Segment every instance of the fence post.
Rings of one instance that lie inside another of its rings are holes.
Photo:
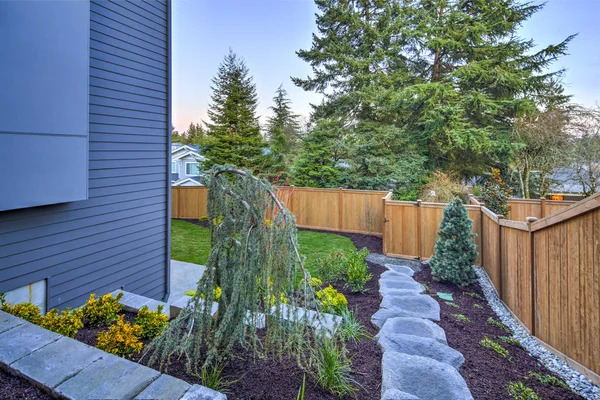
[[[541,202],[541,218],[544,218],[546,215],[546,198],[544,197],[542,197],[540,198]]]
[[[289,197],[289,209],[291,213],[295,215],[293,207],[294,203],[293,201],[294,197],[295,189],[294,185],[292,185]]]
[[[503,277],[502,256],[502,227],[500,223],[502,219],[507,219],[503,216],[498,214],[498,268],[499,272],[498,293],[501,300],[504,300],[503,291]]]
[[[422,258],[422,248],[421,250],[422,244],[422,231],[422,210],[421,206],[422,200],[418,199],[417,202],[417,209],[418,207],[417,214],[417,245],[418,249],[417,250],[417,255],[420,262]]]
[[[343,189],[341,186],[339,189],[339,211],[338,220],[339,230],[340,232],[343,231]]]
[[[382,215],[383,219],[382,224],[382,251],[383,255],[387,255],[386,236],[387,226],[386,209],[386,205],[387,195],[382,198]]]
[[[537,289],[535,269],[534,238],[533,239],[532,223],[538,220],[536,217],[525,217],[528,223],[529,237],[530,253],[531,283],[531,308],[532,316],[531,335],[535,337],[536,331],[536,303]],[[542,197],[542,205],[543,203],[545,199]]]
[[[484,241],[484,230],[483,221],[484,217],[482,209],[484,207],[484,203],[482,202],[477,206],[479,206],[480,216],[479,215],[480,221],[480,247],[479,251],[480,255],[480,267],[484,268],[484,246],[485,248]]]

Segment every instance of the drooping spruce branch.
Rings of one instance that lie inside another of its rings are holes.
[[[302,365],[310,366],[310,351],[306,351],[306,345],[314,342],[316,331],[310,327],[307,313],[294,312],[299,307],[319,310],[309,283],[310,275],[304,267],[298,249],[295,217],[281,203],[269,183],[253,176],[250,172],[229,166],[217,166],[204,176],[204,183],[208,188],[208,216],[210,223],[211,248],[205,272],[190,303],[169,326],[146,350],[150,364],[158,364],[161,370],[166,370],[173,357],[186,357],[188,372],[198,374],[201,368],[223,362],[230,355],[236,345],[251,349],[256,353],[280,356],[284,354],[293,354]],[[217,313],[213,316],[211,311],[214,298],[214,289],[221,288]]]

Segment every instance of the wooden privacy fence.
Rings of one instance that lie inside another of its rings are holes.
[[[383,236],[383,215],[382,198],[391,193],[383,191],[372,191],[337,189],[308,188],[289,186],[277,187],[277,196],[295,216],[299,227],[332,231],[338,231],[369,234]],[[172,218],[183,218],[196,219],[207,215],[207,187],[182,187],[172,187]]]
[[[526,221],[526,217],[534,217],[540,219],[555,213],[570,206],[576,202],[570,201],[548,200],[544,198],[538,199],[509,199],[508,202],[511,208],[508,217],[508,219],[516,221]]]

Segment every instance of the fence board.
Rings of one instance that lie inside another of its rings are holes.
[[[400,257],[413,258],[417,258],[419,253],[417,236],[418,210],[416,203],[409,202],[389,201],[385,201],[386,209],[385,211],[387,220],[385,230],[384,239],[386,242],[387,255]]]
[[[499,224],[491,217],[488,214],[482,213],[483,222],[482,223],[482,245],[484,248],[483,266],[498,292],[501,293],[500,287],[501,289],[500,250],[500,245]]]
[[[349,232],[376,234],[381,235],[383,232],[383,220],[382,199],[389,192],[342,190],[342,197],[343,210],[342,217],[342,231]]]

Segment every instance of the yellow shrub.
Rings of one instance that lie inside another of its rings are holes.
[[[142,327],[136,324],[132,325],[124,321],[124,315],[119,315],[117,320],[107,331],[103,331],[98,334],[96,347],[107,352],[118,356],[125,357],[137,352],[141,351],[143,344],[138,340],[142,332]]]
[[[217,286],[213,291],[213,299],[214,301],[218,301],[220,298],[222,294],[222,290],[221,287]],[[184,293],[188,296],[195,296],[197,292],[195,291],[187,291]],[[202,295],[201,298],[203,298]]]
[[[102,324],[107,325],[116,320],[118,314],[122,309],[123,305],[118,302],[124,294],[120,292],[115,299],[110,293],[95,299],[95,294],[91,294],[89,299],[83,308],[83,315],[91,324],[96,325]]]
[[[314,277],[313,276],[310,280],[310,285],[313,289],[317,289],[321,287],[322,285],[322,280],[318,278]]]
[[[317,292],[316,293],[316,297],[321,303],[323,307],[323,311],[338,314],[342,312],[347,309],[348,303],[346,298],[343,294],[338,292],[338,291],[330,285],[329,286]]]
[[[44,328],[72,338],[83,326],[82,318],[84,313],[81,309],[70,311],[72,310],[68,308],[60,312],[55,309],[50,310],[45,316],[41,317],[40,326]]]
[[[149,310],[147,306],[143,306],[138,312],[135,322],[142,328],[140,337],[151,339],[161,334],[164,329],[169,325],[168,317],[162,313],[163,306],[159,305],[156,311]]]
[[[2,298],[0,310],[6,312],[15,316],[23,319],[35,324],[40,324],[41,315],[40,308],[31,303],[21,303],[13,305],[7,302]]]

